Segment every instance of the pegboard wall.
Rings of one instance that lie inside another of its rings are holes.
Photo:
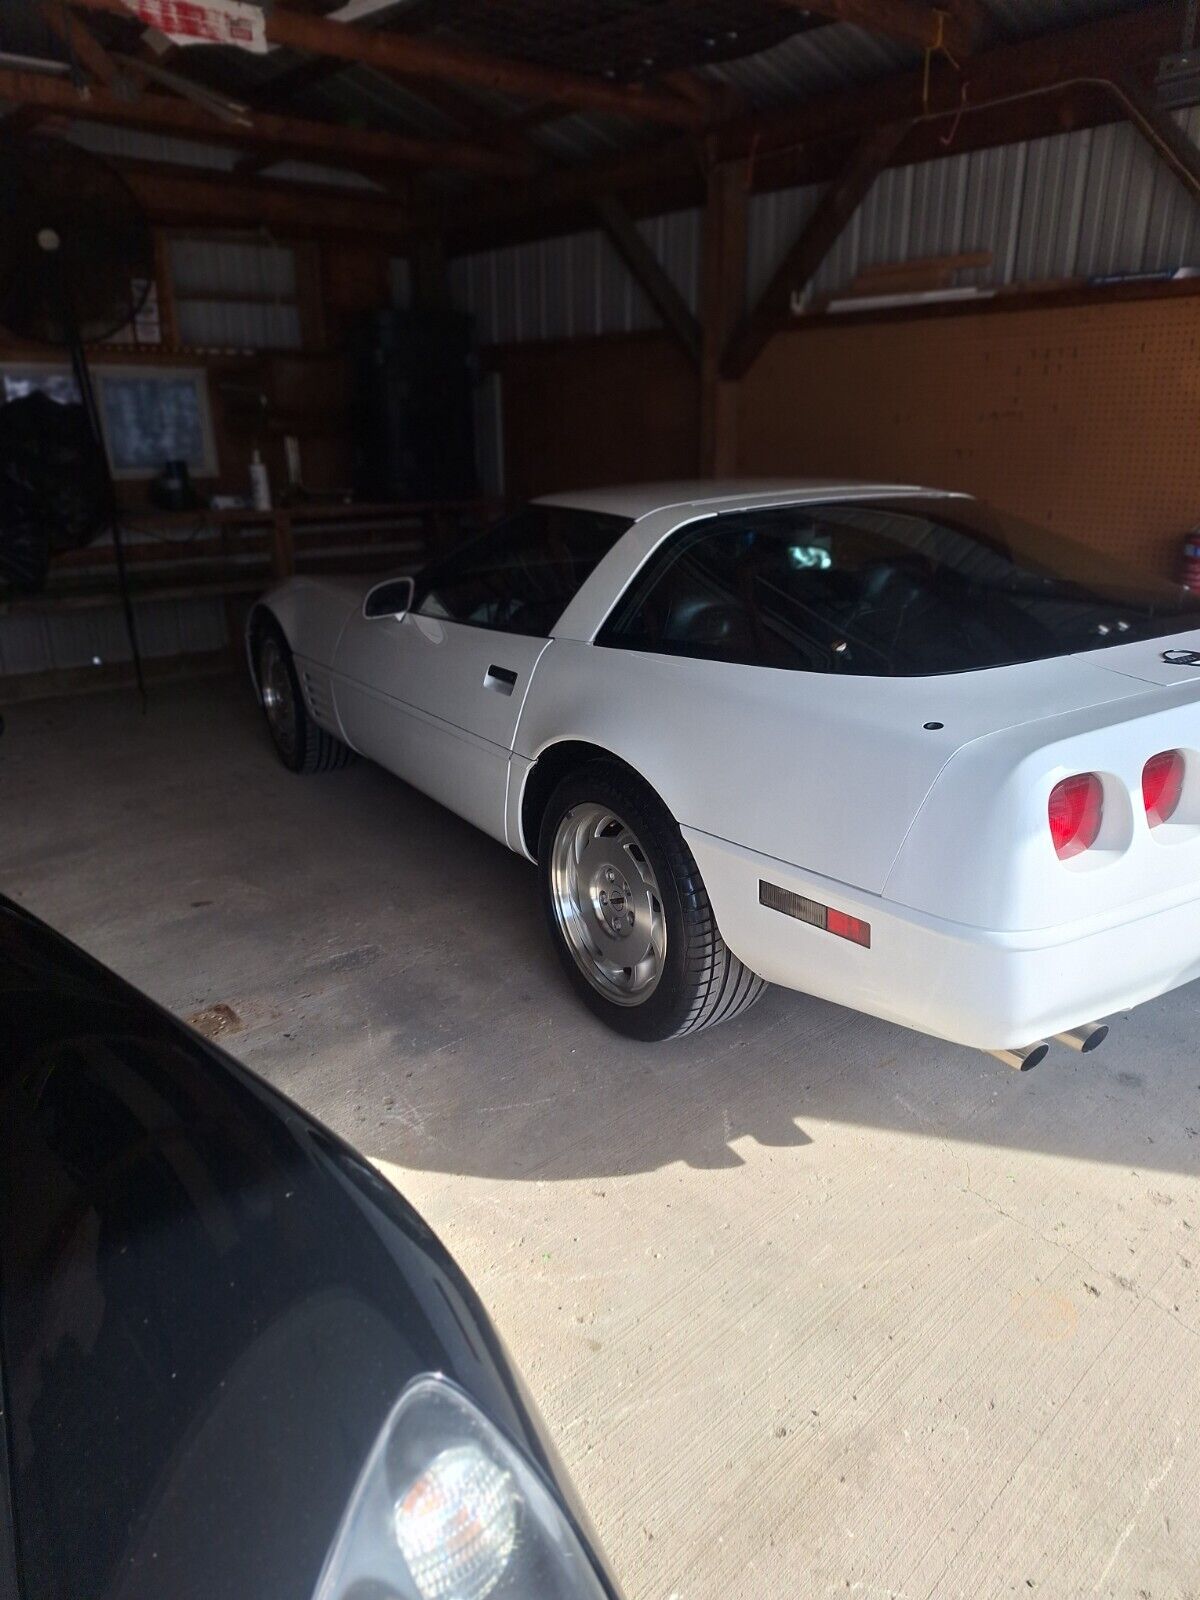
[[[740,387],[739,467],[748,473],[844,474],[961,489],[1165,576],[1178,577],[1181,537],[1200,520],[1200,295],[1182,294],[1168,298],[859,324],[843,323],[775,336]]]

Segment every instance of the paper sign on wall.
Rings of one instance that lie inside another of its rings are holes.
[[[130,7],[144,23],[162,33],[175,45],[214,44],[232,45],[256,53],[266,53],[265,14],[258,6],[243,3],[239,0],[126,0]]]

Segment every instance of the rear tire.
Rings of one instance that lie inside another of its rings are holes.
[[[756,1002],[768,985],[729,950],[721,936],[699,869],[675,820],[648,786],[615,760],[595,760],[565,777],[552,793],[544,813],[538,846],[540,892],[550,934],[565,972],[583,1003],[614,1030],[640,1040],[657,1041],[692,1033],[739,1015]]]
[[[256,645],[256,662],[259,693],[271,738],[280,759],[291,771],[305,774],[342,768],[353,760],[355,752],[312,720],[305,705],[291,651],[277,624],[269,622],[262,625]]]

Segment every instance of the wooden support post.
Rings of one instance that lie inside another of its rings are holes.
[[[159,227],[153,230],[155,284],[157,296],[161,346],[168,350],[178,349],[180,345],[177,310],[169,240]]]
[[[598,196],[593,204],[605,233],[635,280],[646,294],[666,326],[675,336],[693,363],[700,365],[702,340],[699,322],[641,234],[628,210],[613,196]]]
[[[700,472],[708,478],[735,471],[737,447],[737,385],[723,380],[720,369],[722,354],[731,331],[741,314],[745,293],[748,173],[744,160],[714,164],[708,170],[703,245],[701,398],[700,402]]]
[[[792,312],[792,298],[803,291],[879,174],[889,165],[912,123],[891,124],[863,136],[838,177],[822,197],[814,213],[782,261],[754,308],[742,319],[730,341],[721,364],[722,376],[731,381],[745,375],[774,330],[787,324]]]
[[[420,236],[415,242],[410,257],[412,280],[412,303],[415,308],[427,310],[447,310],[451,303],[447,258],[444,240],[440,234],[432,233]]]
[[[279,508],[274,511],[272,523],[272,565],[274,576],[279,580],[295,575],[295,554],[291,514],[285,509]]]

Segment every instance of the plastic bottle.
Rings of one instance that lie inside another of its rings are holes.
[[[265,511],[272,509],[270,482],[267,465],[263,462],[259,448],[255,446],[250,463],[249,470],[252,504],[256,510]]]

